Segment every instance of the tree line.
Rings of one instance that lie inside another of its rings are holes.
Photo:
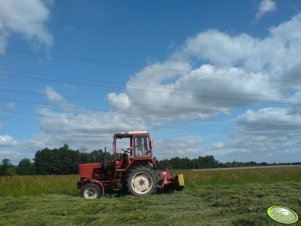
[[[13,165],[9,159],[3,159],[0,165],[0,176],[9,175],[53,175],[76,174],[79,172],[79,164],[89,163],[94,162],[102,162],[104,155],[104,151],[100,149],[99,150],[95,150],[89,153],[82,152],[79,150],[74,150],[70,149],[68,145],[64,145],[63,147],[50,149],[51,148],[45,148],[36,152],[33,161],[27,158],[21,160],[17,166]],[[114,157],[109,153],[106,153],[111,161]]]
[[[45,148],[36,152],[33,161],[29,159],[25,158],[20,161],[18,165],[13,165],[9,159],[3,159],[0,164],[0,176],[21,175],[51,175],[78,174],[79,169],[78,165],[83,163],[102,162],[104,158],[105,152],[101,149],[95,150],[89,153],[79,151],[70,149],[68,145],[64,145],[63,147],[50,149],[51,148]],[[258,163],[253,161],[247,162],[235,162],[237,161],[223,163],[218,161],[211,155],[202,157],[202,156],[193,159],[176,157],[171,159],[157,160],[157,165],[159,169],[169,168],[176,169],[191,169],[214,168],[244,167],[255,166],[282,165],[294,165],[301,164],[301,162],[287,163],[275,163],[269,164],[265,162]],[[112,160],[114,156],[110,153],[106,153],[109,159]]]

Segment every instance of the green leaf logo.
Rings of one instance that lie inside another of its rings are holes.
[[[286,207],[278,206],[271,206],[267,211],[268,216],[272,219],[280,223],[287,224],[292,224],[297,222],[298,220],[298,215],[292,210]]]

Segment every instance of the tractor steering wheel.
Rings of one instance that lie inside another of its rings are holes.
[[[124,153],[128,153],[130,152],[128,151],[132,149],[130,148],[125,149],[121,148],[122,151],[124,151]]]

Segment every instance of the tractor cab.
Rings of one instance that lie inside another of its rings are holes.
[[[132,131],[134,132],[122,133],[117,133],[114,135],[113,142],[114,157],[115,169],[125,169],[133,163],[141,160],[143,161],[148,160],[152,158],[152,141],[149,135],[146,131]]]

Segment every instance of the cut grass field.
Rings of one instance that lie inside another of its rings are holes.
[[[79,197],[79,193],[75,186],[78,176],[24,176],[0,177],[0,225],[279,225],[266,215],[266,209],[273,205],[282,205],[291,208],[301,216],[301,166],[291,167],[278,167],[258,169],[208,170],[196,171],[187,170],[183,171],[185,178],[186,188],[180,192],[167,193],[144,197],[137,197],[129,195],[109,194],[97,200],[85,200]]]

